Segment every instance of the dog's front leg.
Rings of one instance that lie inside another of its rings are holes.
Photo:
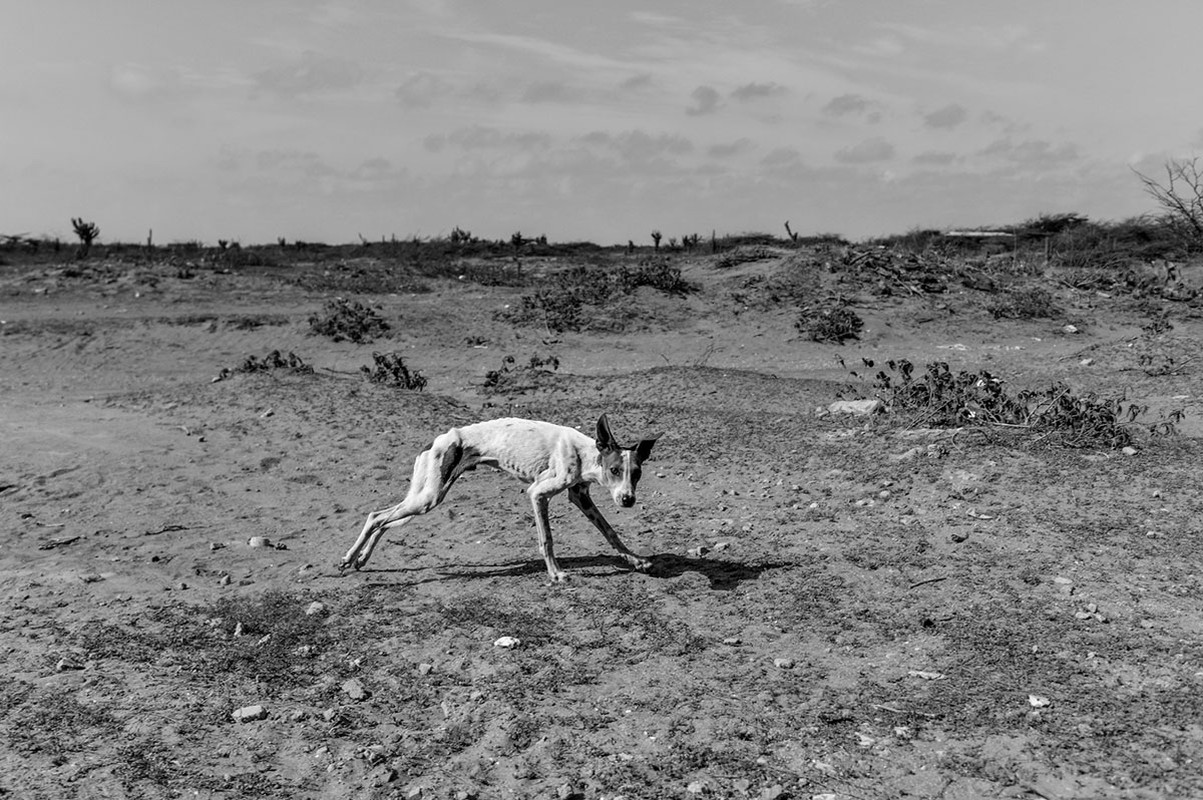
[[[540,552],[543,556],[550,579],[554,582],[564,582],[569,577],[559,568],[554,555],[554,547],[550,530],[548,510],[550,495],[538,492],[535,484],[528,491],[531,498],[534,511]]]
[[[631,566],[637,570],[646,572],[651,569],[653,565],[652,561],[636,554],[626,547],[592,500],[587,488],[583,486],[573,486],[568,491],[569,499],[603,535],[606,540]]]

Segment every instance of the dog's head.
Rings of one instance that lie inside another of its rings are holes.
[[[598,419],[596,443],[599,451],[599,459],[602,470],[602,485],[609,490],[615,503],[622,507],[632,507],[636,501],[636,487],[641,476],[641,465],[649,456],[653,446],[661,434],[642,439],[634,447],[624,447],[615,440],[610,430],[607,418],[604,414]]]

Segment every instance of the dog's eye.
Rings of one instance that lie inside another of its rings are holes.
[[[610,471],[612,475],[616,476],[620,476],[622,473],[622,469],[619,467],[613,467]]]

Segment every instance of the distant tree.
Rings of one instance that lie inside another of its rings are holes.
[[[659,252],[660,243],[662,238],[662,233],[658,230],[654,230],[650,233],[654,243],[654,251]]]
[[[75,234],[79,237],[81,244],[76,256],[81,259],[86,258],[89,254],[92,243],[99,235],[100,229],[94,222],[86,222],[81,218],[72,218],[72,222]]]
[[[1168,159],[1164,165],[1167,180],[1163,183],[1132,168],[1143,185],[1145,191],[1161,208],[1167,221],[1190,241],[1197,245],[1203,244],[1203,172],[1200,167],[1199,157],[1188,159]]]

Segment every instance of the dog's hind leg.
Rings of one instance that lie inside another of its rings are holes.
[[[639,571],[648,571],[652,566],[652,562],[648,559],[634,553],[622,542],[617,533],[609,524],[592,500],[587,487],[583,485],[570,487],[568,493],[569,499],[603,535],[606,540],[623,558],[626,562]]]
[[[370,512],[358,537],[339,564],[340,569],[352,567],[358,570],[364,567],[386,531],[399,527],[415,516],[427,513],[441,503],[457,478],[471,465],[465,463],[463,448],[456,431],[452,431],[437,438],[429,449],[423,452],[416,458],[408,492],[404,500],[392,507],[378,511]]]

